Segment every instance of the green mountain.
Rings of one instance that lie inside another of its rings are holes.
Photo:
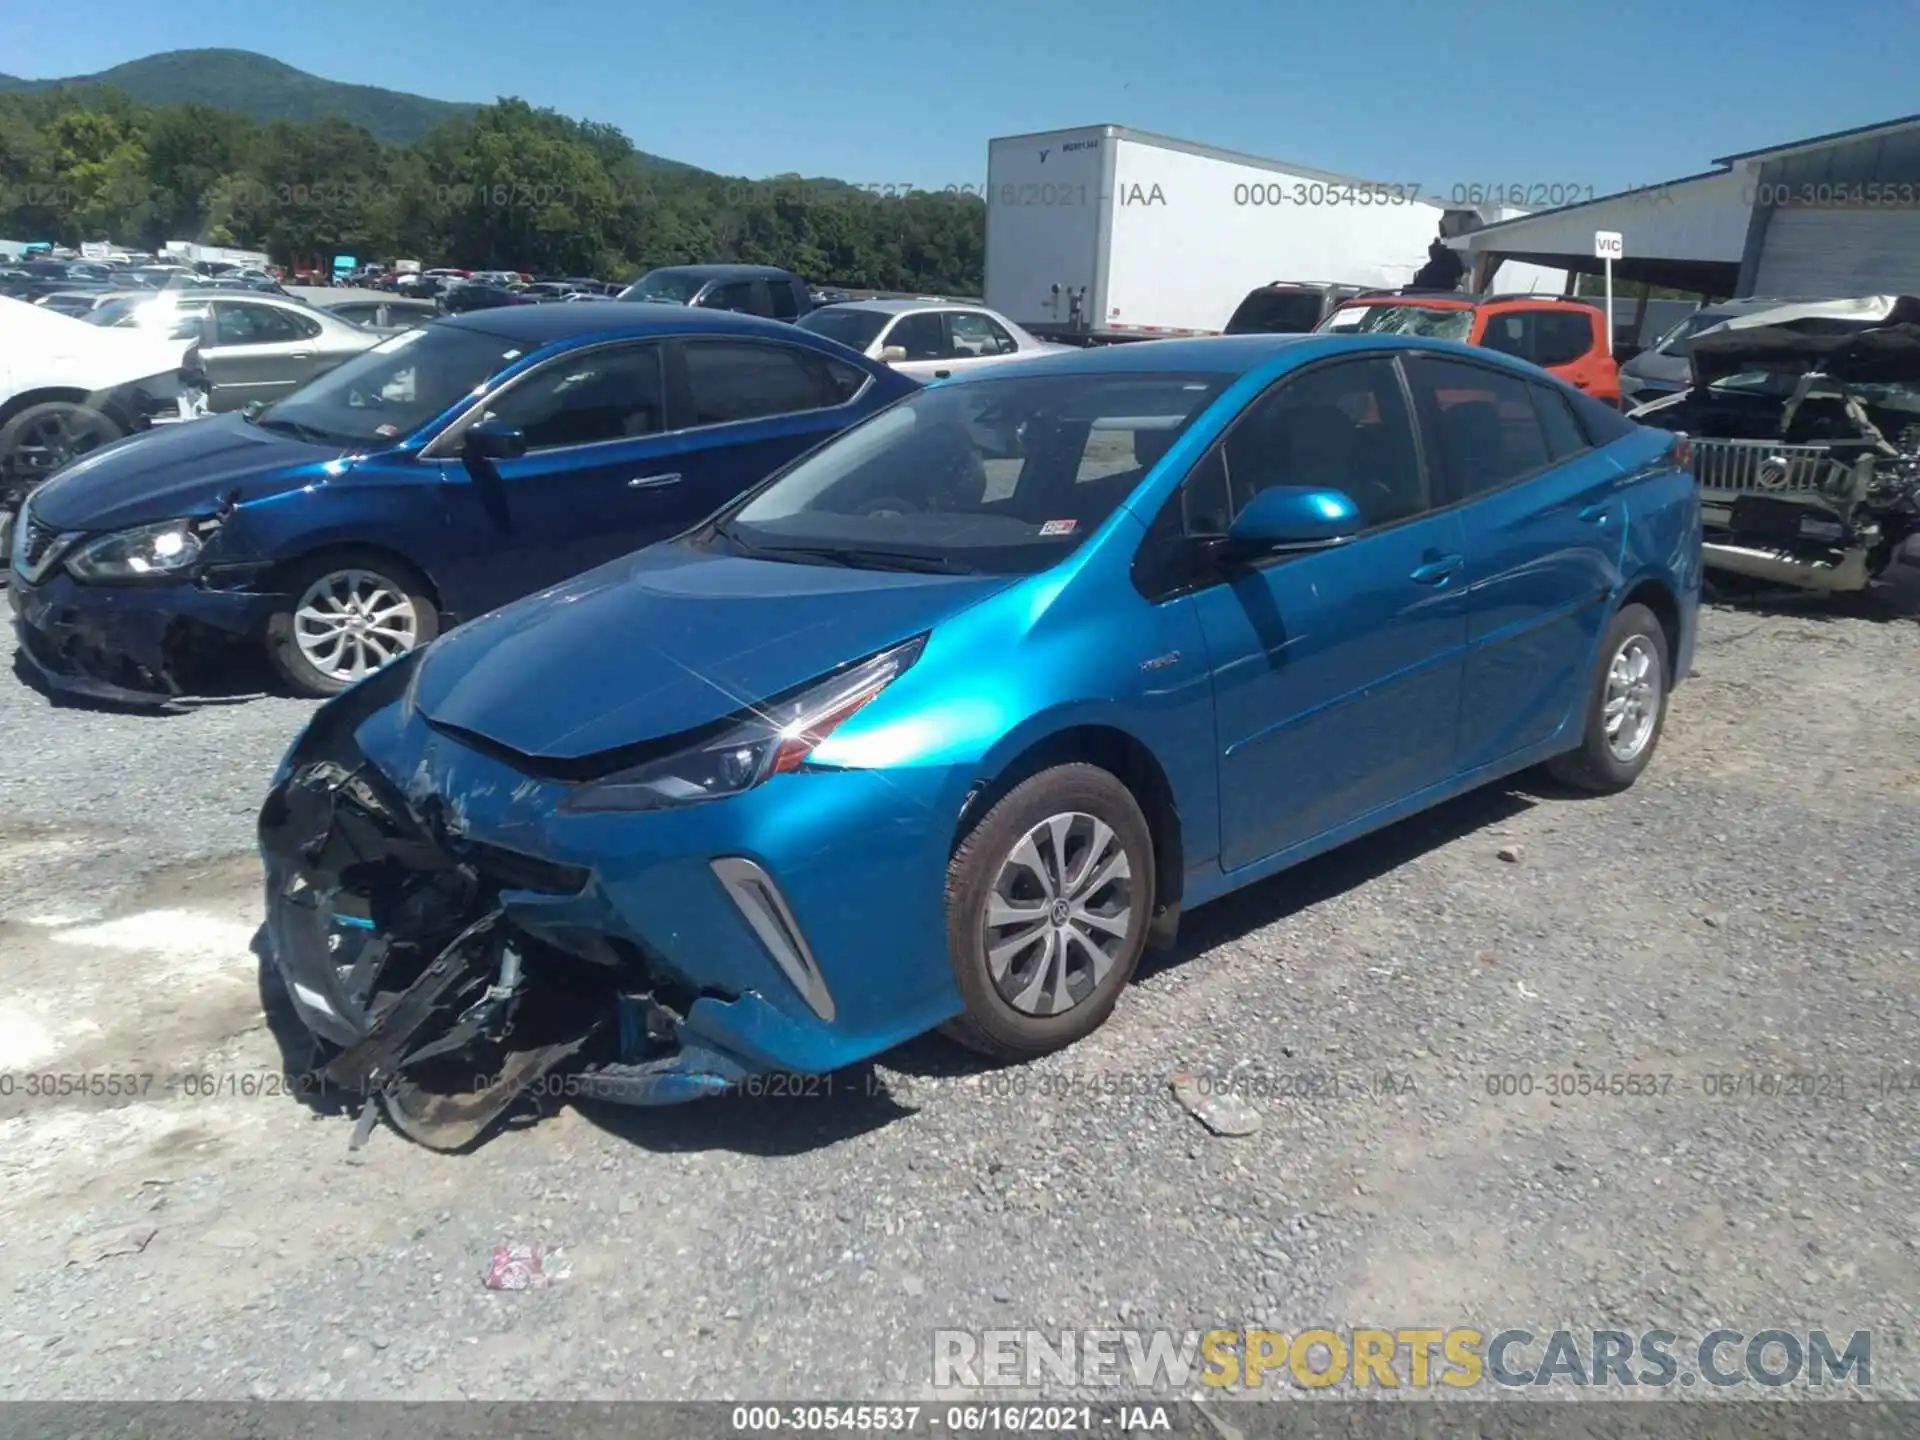
[[[101,85],[114,86],[142,105],[160,105],[195,102],[243,114],[256,121],[345,119],[390,142],[410,142],[438,124],[473,112],[475,105],[443,101],[376,87],[325,80],[258,53],[226,49],[168,51],[123,64],[97,74],[38,81],[0,74],[0,91],[42,91],[55,88]]]

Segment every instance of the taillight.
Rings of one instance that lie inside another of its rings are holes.
[[[1676,433],[1671,452],[1675,467],[1690,473],[1692,469],[1692,455],[1690,438],[1683,432]]]

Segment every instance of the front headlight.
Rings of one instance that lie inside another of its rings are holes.
[[[922,635],[758,710],[715,737],[678,753],[579,786],[559,806],[570,811],[633,811],[679,807],[743,793],[775,775],[798,769],[829,735],[915,662],[926,642]]]
[[[66,562],[71,574],[83,581],[131,580],[180,573],[196,563],[218,522],[204,519],[179,519],[143,526],[102,536],[79,547]]]

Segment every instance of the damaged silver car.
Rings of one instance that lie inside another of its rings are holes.
[[[1628,418],[1690,437],[1693,470],[1701,486],[1705,564],[1722,571],[1818,592],[1860,591],[1889,567],[1906,539],[1920,529],[1920,299],[1908,295],[1791,304],[1746,315],[1701,332],[1689,342],[1693,387],[1633,409]]]

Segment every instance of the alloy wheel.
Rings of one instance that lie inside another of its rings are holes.
[[[302,657],[319,673],[331,680],[357,680],[413,649],[418,642],[420,617],[414,602],[400,586],[384,576],[366,570],[348,569],[322,575],[303,593],[294,613],[294,635]]]
[[[50,476],[69,463],[97,447],[107,439],[100,425],[88,412],[75,407],[68,411],[39,415],[18,435],[9,463],[16,479],[32,483]]]
[[[1603,712],[1608,748],[1615,759],[1624,764],[1636,759],[1652,737],[1661,704],[1660,662],[1650,639],[1643,634],[1630,635],[1617,650],[1609,666]]]
[[[1132,871],[1127,852],[1112,828],[1092,815],[1074,812],[1054,815],[1032,827],[1007,854],[989,895],[982,924],[989,975],[1000,997],[1016,1010],[1034,1016],[1056,1016],[1085,1001],[1124,952],[1136,918]]]

